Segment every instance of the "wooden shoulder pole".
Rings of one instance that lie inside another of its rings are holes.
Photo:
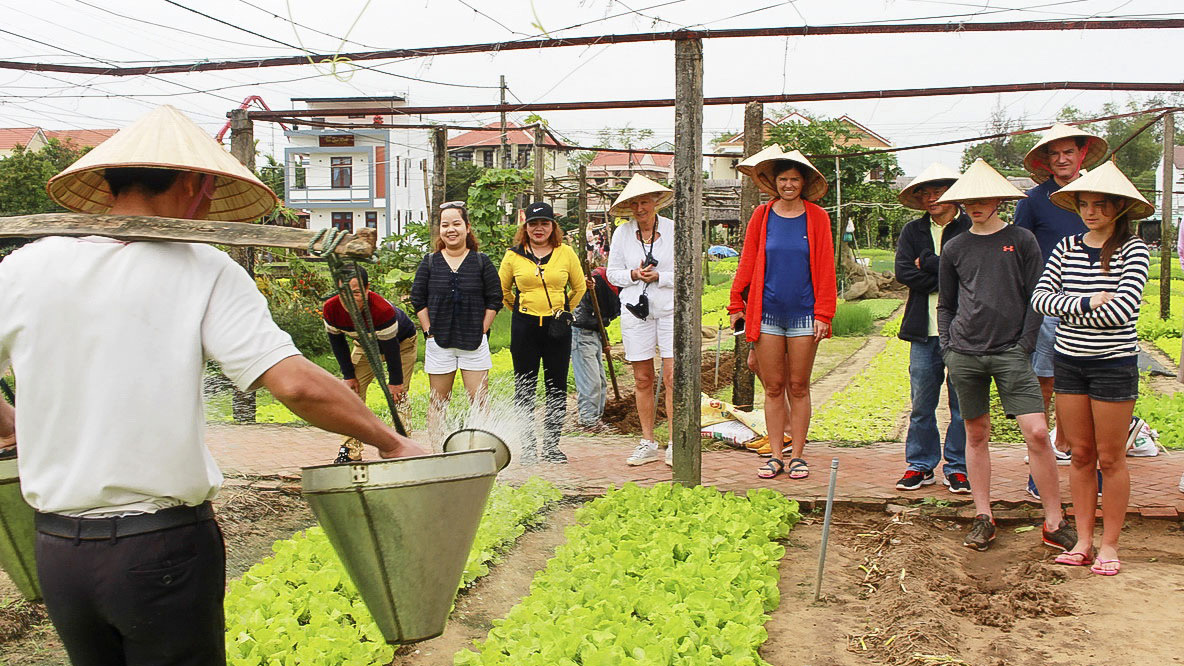
[[[732,403],[744,411],[752,411],[754,403],[754,376],[747,364],[747,358],[751,345],[743,334],[735,337]],[[763,102],[750,102],[745,106],[744,127],[744,156],[748,157],[762,149],[764,141],[763,115]],[[743,177],[741,186],[739,220],[736,250],[742,252],[748,221],[759,202],[760,192],[752,178]]]
[[[230,113],[231,131],[231,154],[252,173],[255,171],[255,147],[253,125],[245,109],[234,109]],[[232,414],[236,423],[254,423],[256,416],[255,392],[244,392],[234,389],[232,400]],[[244,247],[232,247],[229,251],[230,256],[254,279],[254,248],[250,246]]]
[[[432,165],[431,200],[428,212],[428,217],[430,232],[430,248],[435,249],[439,235],[439,219],[440,207],[444,202],[446,194],[447,156],[447,130],[443,128],[432,129],[431,144],[433,161]]]
[[[701,377],[701,305],[702,283],[700,258],[702,254],[702,199],[703,55],[701,38],[675,41],[675,155],[674,159],[675,221],[674,373],[673,412],[670,416],[673,452],[673,481],[688,486],[701,484],[701,412],[700,405]]]
[[[583,269],[587,279],[592,280],[591,267],[587,260],[587,227],[588,223],[587,204],[588,199],[586,173],[586,166],[582,164],[579,168],[578,198],[579,212],[579,235],[577,251]],[[611,348],[604,323],[595,288],[588,290],[586,298],[590,298],[597,321],[599,335],[608,366],[609,374],[616,401],[621,400],[614,364],[611,354]]]

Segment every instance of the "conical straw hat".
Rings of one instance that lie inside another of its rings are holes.
[[[942,203],[957,203],[970,200],[995,198],[1009,200],[1016,200],[1026,198],[1025,194],[1018,189],[981,158],[978,158],[946,192],[937,202]]]
[[[1041,139],[1026,155],[1024,159],[1024,165],[1037,183],[1042,183],[1051,177],[1051,172],[1047,164],[1045,151],[1048,144],[1061,139],[1081,137],[1086,139],[1085,156],[1081,164],[1081,168],[1091,168],[1103,160],[1108,150],[1108,144],[1104,139],[1079,128],[1074,127],[1061,123],[1056,123],[1042,135]]]
[[[773,144],[745,159],[737,166],[737,170],[753,179],[760,190],[775,198],[780,196],[776,190],[772,173],[780,161],[791,161],[804,168],[807,182],[801,197],[809,201],[816,201],[824,197],[828,190],[828,183],[820,171],[798,150],[784,151],[780,145]]]
[[[272,212],[278,203],[276,195],[209,135],[174,107],[165,105],[150,112],[102,143],[49,181],[46,191],[53,200],[67,209],[82,213],[106,213],[112,205],[112,195],[103,175],[104,169],[115,167],[138,167],[172,169],[215,175],[215,188],[207,220],[248,222]]]
[[[921,202],[917,192],[922,186],[943,183],[952,184],[962,176],[956,170],[941,163],[932,163],[923,172],[909,183],[898,195],[898,201],[906,207],[923,211],[927,209]]]
[[[609,211],[610,215],[617,217],[628,217],[633,213],[627,204],[635,198],[649,194],[655,194],[657,200],[656,209],[661,209],[669,205],[674,197],[674,191],[640,174],[634,174],[630,180],[614,202]]]
[[[1131,220],[1146,218],[1154,214],[1156,210],[1113,162],[1107,161],[1050,195],[1050,199],[1055,205],[1075,213],[1078,212],[1076,194],[1082,192],[1090,192],[1116,196],[1124,199],[1121,208],[1126,209],[1127,218]]]

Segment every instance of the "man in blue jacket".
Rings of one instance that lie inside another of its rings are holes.
[[[971,492],[966,473],[965,449],[966,437],[956,394],[948,379],[938,340],[936,309],[937,301],[939,257],[944,246],[949,240],[969,229],[971,222],[956,204],[937,204],[938,200],[960,175],[957,171],[935,162],[898,194],[900,204],[925,213],[901,229],[895,261],[896,279],[910,289],[898,336],[910,343],[910,376],[912,407],[906,441],[905,455],[908,468],[895,487],[900,490],[914,490],[936,482],[935,469],[944,456],[943,478],[952,493],[965,494]],[[936,417],[936,410],[943,382],[946,387],[951,420],[946,432],[943,448]]]
[[[1054,205],[1050,200],[1050,195],[1080,177],[1083,168],[1095,167],[1105,156],[1108,148],[1106,141],[1081,129],[1058,123],[1050,128],[1024,158],[1024,165],[1038,185],[1026,191],[1027,198],[1017,203],[1014,225],[1030,230],[1035,235],[1046,264],[1056,246],[1064,237],[1086,232],[1086,228],[1079,215]],[[1031,358],[1033,369],[1039,380],[1047,413],[1053,394],[1053,360],[1055,339],[1059,318],[1044,317]],[[1072,457],[1061,445],[1056,452],[1058,464],[1067,465]],[[1028,492],[1039,500],[1039,494],[1033,481],[1029,476]]]

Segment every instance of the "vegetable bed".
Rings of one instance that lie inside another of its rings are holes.
[[[890,440],[895,434],[900,416],[910,405],[910,387],[909,368],[910,343],[891,337],[884,349],[844,388],[832,395],[830,399],[814,412],[810,426],[810,440],[862,444]]]
[[[315,527],[272,545],[275,555],[260,561],[229,587],[225,603],[227,633],[226,640],[228,666],[317,665],[367,666],[392,660],[394,648],[386,643],[322,529]],[[529,526],[540,522],[543,506],[560,498],[562,494],[549,482],[534,477],[518,488],[497,484],[493,488],[464,571],[462,585],[468,585],[488,572],[490,566]]]
[[[769,489],[750,490],[745,498],[704,487],[687,488],[665,484],[646,489],[628,484],[582,507],[577,513],[579,524],[567,530],[567,541],[532,582],[530,594],[494,625],[486,640],[454,657],[457,666],[514,664],[518,666],[623,666],[649,664],[701,666],[712,664],[765,665],[757,651],[768,637],[763,625],[779,601],[777,566],[786,549],[775,540],[785,537],[799,518],[797,503]]]

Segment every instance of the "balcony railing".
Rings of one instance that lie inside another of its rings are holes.
[[[288,205],[293,206],[300,203],[360,202],[370,202],[373,198],[373,193],[368,185],[361,185],[348,188],[336,188],[329,186],[310,186],[302,188],[290,187]]]

